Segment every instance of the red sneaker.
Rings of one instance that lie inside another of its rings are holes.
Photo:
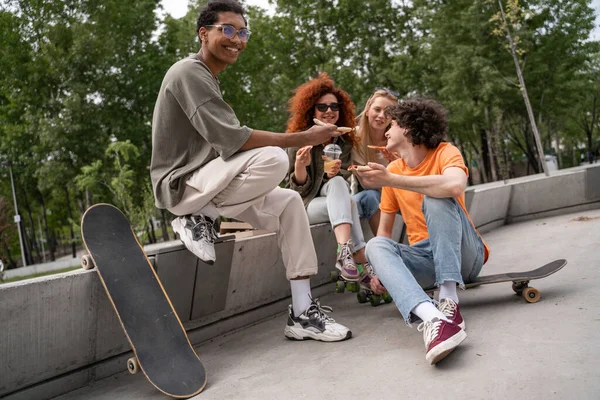
[[[459,326],[464,330],[466,329],[466,325],[460,312],[459,304],[455,303],[452,299],[443,299],[437,303],[437,307],[439,311],[443,313],[450,321]]]
[[[418,331],[423,333],[426,350],[426,359],[432,366],[444,358],[456,348],[461,343],[466,339],[467,335],[465,331],[457,325],[451,322],[434,318],[433,320],[421,323],[418,327]]]

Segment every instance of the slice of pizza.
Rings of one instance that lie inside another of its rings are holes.
[[[343,127],[338,127],[336,130],[343,133],[348,133],[353,131],[354,129],[355,128]],[[318,126],[324,126],[327,125],[323,122],[315,118],[314,117],[313,122]]]
[[[382,151],[387,149],[386,146],[381,146],[367,145],[368,148],[379,151]]]
[[[364,165],[350,165],[347,170],[350,171],[356,170],[357,171],[368,171],[372,169],[368,166]]]

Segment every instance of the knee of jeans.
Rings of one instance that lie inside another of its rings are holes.
[[[429,196],[424,196],[422,203],[422,210],[424,214],[435,214],[449,210],[457,204],[455,199],[451,198],[436,198]]]
[[[372,214],[373,213],[379,208],[380,201],[376,194],[372,193],[367,194],[369,195],[364,196],[364,201],[365,207],[368,211],[368,212]]]
[[[343,177],[339,176],[334,176],[336,177],[331,178],[329,182],[330,182],[330,185],[334,185],[337,188],[343,188],[347,190],[348,187],[346,182]]]
[[[370,257],[379,252],[383,249],[381,248],[386,245],[386,238],[378,236],[376,236],[367,242],[366,247],[366,255],[369,260],[371,260]]]

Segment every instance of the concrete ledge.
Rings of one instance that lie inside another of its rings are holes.
[[[468,207],[469,213],[474,224],[481,234],[496,228],[505,224],[506,217],[509,207],[513,186],[507,184],[506,186],[494,187],[480,190],[474,189],[469,192],[471,199]]]
[[[541,174],[511,180],[506,183],[496,182],[469,187],[465,193],[467,207],[475,225],[482,234],[505,224],[567,213],[600,208],[600,163],[552,172],[549,177]]]
[[[22,277],[37,274],[44,273],[67,268],[79,266],[81,261],[77,258],[69,258],[69,259],[39,264],[28,265],[24,267],[7,270],[2,273],[0,277],[5,280],[17,277]]]

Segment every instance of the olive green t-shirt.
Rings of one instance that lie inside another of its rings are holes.
[[[152,125],[152,155],[150,171],[156,206],[160,208],[171,208],[179,203],[185,189],[185,183],[191,174],[201,167],[219,156],[225,160],[235,154],[251,135],[252,129],[241,125],[232,109],[223,99],[218,80],[204,63],[194,54],[174,64],[167,72],[163,80],[154,109]]]

